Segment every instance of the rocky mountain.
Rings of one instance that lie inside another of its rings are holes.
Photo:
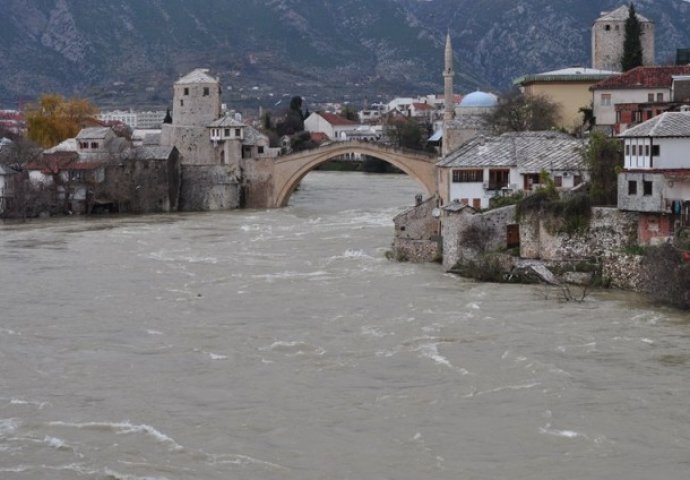
[[[585,0],[435,0],[109,0],[1,0],[0,10],[5,21],[0,32],[0,105],[11,106],[47,90],[89,96],[102,106],[163,106],[169,102],[172,81],[195,67],[209,67],[222,78],[229,104],[270,106],[293,94],[305,95],[310,102],[328,99],[375,100],[389,95],[437,92],[441,90],[443,39],[447,30],[452,34],[457,57],[458,91],[477,87],[505,89],[514,77],[527,73],[589,62],[589,27],[601,10],[617,6],[617,2]],[[677,47],[690,46],[690,4],[681,0],[637,0],[638,11],[657,22],[657,59],[668,59]]]

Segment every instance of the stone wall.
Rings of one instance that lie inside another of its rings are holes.
[[[393,248],[396,258],[414,262],[432,262],[440,257],[440,224],[439,219],[434,217],[432,213],[438,204],[438,197],[434,196],[406,210],[394,218],[395,234]]]
[[[137,214],[174,212],[178,211],[181,181],[181,168],[178,151],[172,148],[167,158],[141,158],[135,153],[117,163],[109,163],[104,166],[103,181],[94,185],[92,198],[87,199],[89,213],[93,211],[98,212],[102,210]]]
[[[622,255],[611,255],[603,257],[602,262],[602,277],[605,282],[609,282],[611,287],[617,288],[630,291],[643,292],[643,272],[642,261],[643,257],[638,255]]]
[[[206,211],[238,208],[240,204],[240,191],[239,184],[232,171],[222,166],[202,165],[182,165],[182,179],[180,199],[180,211]]]
[[[250,158],[241,160],[242,198],[241,208],[269,208],[274,207],[274,183],[273,179],[274,173],[274,159],[270,158]]]
[[[462,262],[476,261],[483,253],[504,250],[507,246],[507,226],[515,223],[515,205],[490,210],[484,213],[474,213],[474,209],[466,208],[456,212],[445,210],[443,216],[442,227],[443,249],[443,268],[447,271]]]
[[[220,163],[220,147],[214,146],[210,139],[209,129],[205,127],[183,126],[177,126],[166,124],[162,126],[160,144],[164,146],[175,146],[180,153],[182,164],[187,165],[191,164],[200,165],[216,165]]]
[[[546,221],[540,212],[529,213],[525,219],[520,223],[520,257],[525,258],[555,260],[600,257],[638,244],[638,214],[633,212],[624,212],[615,208],[601,207],[594,207],[592,211],[592,216],[589,229],[583,233],[569,234],[556,234],[549,232],[545,225]]]

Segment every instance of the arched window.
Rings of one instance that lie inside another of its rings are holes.
[[[610,31],[611,27],[611,26],[607,24],[607,26],[606,24],[604,28],[606,31]]]
[[[221,165],[225,165],[226,164],[225,159],[225,152],[223,148],[220,153],[220,163]]]

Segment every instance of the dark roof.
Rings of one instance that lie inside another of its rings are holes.
[[[686,66],[640,66],[619,75],[615,75],[592,86],[589,90],[612,89],[656,88],[670,88],[673,83],[673,75],[690,75],[690,65]]]
[[[690,137],[690,112],[665,112],[657,116],[625,131],[618,136],[622,137]]]
[[[76,152],[59,151],[59,152],[44,154],[41,159],[26,165],[26,170],[38,170],[45,174],[55,174],[65,170],[93,170],[103,165],[103,162],[96,161],[84,162],[78,162],[79,154]]]
[[[581,170],[586,168],[582,153],[583,142],[562,132],[552,131],[532,131],[528,132],[509,132],[497,137],[476,137],[445,157],[439,162],[437,166],[454,168],[471,167],[516,167],[520,173],[539,173],[542,169],[551,170]]]
[[[622,5],[617,8],[611,11],[607,12],[602,12],[602,15],[596,20],[597,22],[614,21],[625,21],[629,16],[629,5]],[[644,23],[651,23],[650,20],[637,12],[635,12],[637,18],[639,22]]]

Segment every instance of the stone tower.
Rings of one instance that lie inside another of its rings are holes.
[[[173,87],[173,100],[172,123],[163,125],[161,132],[161,145],[173,145],[180,151],[182,164],[210,165],[219,163],[219,156],[209,137],[209,125],[221,116],[221,85],[219,80],[209,75],[207,69],[196,69],[178,80]]]
[[[604,12],[594,23],[592,29],[592,68],[611,71],[621,71],[621,60],[625,35],[625,22],[629,15],[629,6],[623,5],[610,12]],[[655,53],[654,30],[654,23],[637,12],[637,15],[641,28],[641,41],[643,53],[643,65],[653,65]]]
[[[198,126],[206,126],[221,116],[221,86],[219,80],[210,76],[207,69],[196,69],[178,80],[173,87],[173,125]]]
[[[453,89],[454,70],[453,69],[453,49],[452,49],[450,33],[447,33],[444,60],[444,70],[443,74],[444,80],[444,101],[445,105],[444,114],[444,121],[449,121],[453,119],[455,115],[455,105]]]

